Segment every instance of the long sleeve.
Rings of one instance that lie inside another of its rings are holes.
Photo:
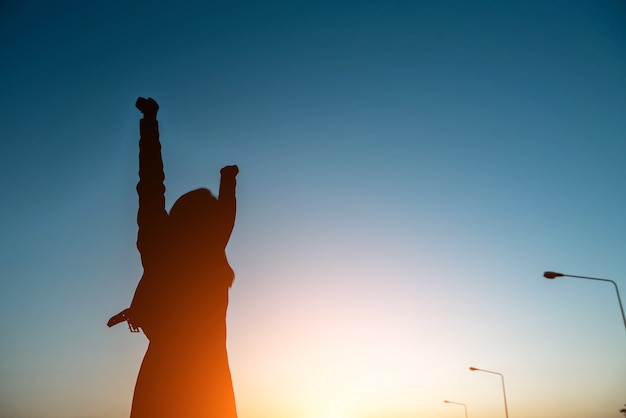
[[[139,205],[137,220],[139,228],[138,232],[137,247],[140,253],[144,269],[149,269],[160,259],[166,231],[167,215],[165,208],[165,192],[163,164],[161,154],[161,146],[159,140],[158,121],[141,119],[140,123],[139,160],[139,182],[137,186]]]
[[[236,197],[235,193],[236,185],[236,174],[229,170],[222,169],[220,183],[218,202],[221,218],[219,239],[224,248],[226,246],[233,230],[236,216]]]
[[[165,209],[165,195],[164,176],[158,128],[158,123],[155,119],[147,120],[143,118],[140,122],[139,161],[139,180],[137,187],[139,206],[137,218],[138,228],[137,248],[140,252],[144,273],[138,285],[131,303],[129,322],[133,328],[141,327],[150,340],[157,331],[161,319],[162,285],[160,273],[164,256],[167,219],[167,213]]]

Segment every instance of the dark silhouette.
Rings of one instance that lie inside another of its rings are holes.
[[[234,165],[222,168],[219,195],[216,199],[208,189],[199,189],[186,193],[177,200],[168,214],[165,209],[165,196],[164,175],[157,119],[158,104],[152,99],[138,98],[136,106],[143,114],[140,124],[139,181],[137,188],[139,198],[137,247],[140,253],[144,272],[136,290],[130,307],[110,319],[109,327],[127,320],[131,331],[143,330],[150,342],[141,366],[134,391],[131,418],[186,417],[237,418],[236,407],[226,348],[226,316],[229,289],[234,279],[234,273],[227,260],[225,250],[234,225],[236,209],[235,187],[238,167]]]

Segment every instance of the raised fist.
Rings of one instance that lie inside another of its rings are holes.
[[[150,98],[146,99],[141,97],[139,97],[136,102],[135,106],[139,109],[146,119],[156,119],[156,115],[159,108],[158,104],[154,99]]]
[[[236,165],[230,165],[224,167],[220,170],[220,174],[223,176],[227,176],[236,177],[239,172],[238,166]]]

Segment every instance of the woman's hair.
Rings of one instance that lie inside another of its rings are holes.
[[[211,235],[215,228],[217,204],[217,200],[207,188],[200,188],[184,194],[176,201],[170,210],[168,222],[168,230],[171,237],[178,241],[178,244],[193,245],[192,242],[205,241],[209,241],[213,238]]]
[[[169,218],[172,219],[195,217],[201,217],[208,212],[212,211],[217,203],[217,199],[213,195],[209,189],[201,188],[186,193],[179,197],[170,210]]]
[[[168,232],[171,249],[179,260],[184,260],[185,263],[203,260],[219,268],[214,276],[214,281],[223,283],[230,287],[234,279],[234,273],[227,260],[223,245],[216,233],[219,229],[220,217],[218,213],[218,201],[208,189],[200,188],[189,192],[181,196],[170,209],[168,220]]]

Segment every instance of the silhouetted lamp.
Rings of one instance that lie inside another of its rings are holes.
[[[624,324],[625,329],[626,331],[626,317],[622,303],[618,287],[616,283],[612,280],[608,279],[583,276],[572,275],[555,272],[549,271],[545,271],[543,276],[548,279],[553,279],[559,277],[566,277],[584,279],[591,280],[608,282],[612,283],[615,288]]]
[[[471,371],[480,371],[488,373],[495,374],[499,375],[501,378],[504,400],[505,412],[506,418],[508,418],[508,411],[506,395],[504,380],[504,377],[502,373],[481,369],[474,367],[469,367],[470,372]]]

